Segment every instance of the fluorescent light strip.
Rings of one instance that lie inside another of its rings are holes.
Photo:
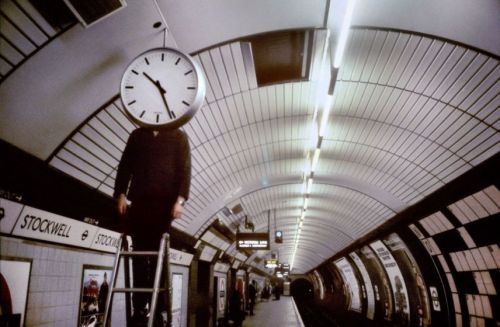
[[[311,171],[314,172],[319,159],[320,151],[320,149],[318,148],[316,148],[314,154],[312,161],[311,167]]]
[[[309,194],[311,193],[312,186],[313,182],[313,178],[309,178],[307,182],[307,184],[306,193]]]
[[[343,20],[341,28],[340,34],[336,48],[333,66],[336,68],[339,68],[342,61],[343,56],[346,45],[349,32],[351,23],[353,10],[354,10],[355,0],[348,0],[347,7],[345,11]]]
[[[325,131],[326,125],[328,121],[329,115],[333,100],[333,96],[326,95],[326,98],[322,115],[321,120],[320,128],[319,131],[319,135],[320,137],[325,135]]]

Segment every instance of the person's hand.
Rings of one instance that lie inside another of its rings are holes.
[[[127,203],[125,194],[120,194],[118,198],[118,200],[117,209],[120,216],[124,216],[127,210]]]
[[[171,216],[172,214],[173,219],[176,219],[181,218],[182,214],[184,209],[183,204],[185,200],[181,197],[179,196],[172,209]]]

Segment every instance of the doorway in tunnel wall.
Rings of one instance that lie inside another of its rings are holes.
[[[290,285],[290,294],[294,299],[296,302],[305,301],[312,301],[314,298],[314,291],[313,284],[307,280],[303,278],[301,278],[293,281]]]

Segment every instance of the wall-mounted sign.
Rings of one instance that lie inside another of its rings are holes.
[[[194,256],[193,254],[188,253],[184,252],[171,248],[169,250],[169,260],[171,264],[175,264],[185,266],[189,266]]]
[[[379,258],[386,271],[389,278],[393,294],[395,306],[395,318],[399,321],[405,321],[409,323],[410,319],[409,303],[408,294],[405,282],[400,269],[396,261],[392,255],[389,249],[385,246],[383,242],[379,240],[370,244],[371,247]]]
[[[114,253],[116,252],[120,236],[119,233],[89,224],[53,213],[4,199],[0,199],[0,206],[4,211],[4,216],[0,221],[0,232],[6,234],[38,240],[81,247],[105,252]]]
[[[23,205],[19,203],[4,199],[0,198],[0,208],[3,209],[4,213],[3,217],[0,220],[0,232],[6,234],[10,234],[18,218],[21,211],[22,211]]]
[[[363,278],[364,284],[367,286],[362,285],[362,288],[364,297],[367,297],[367,313],[366,311],[367,318],[373,320],[375,311],[375,305],[373,289],[371,280],[368,272],[364,264],[358,255],[353,251],[350,255],[361,274]]]
[[[438,295],[437,288],[432,286],[429,287],[429,289],[432,303],[434,311],[441,311],[439,298]]]
[[[121,236],[120,233],[101,228],[98,228],[94,238],[90,246],[91,250],[92,249],[108,252],[115,253]]]
[[[229,269],[230,268],[229,265],[223,263],[217,262],[214,266],[214,271],[225,273],[227,273],[227,272]]]
[[[25,206],[22,211],[12,233],[13,235],[46,241],[67,244],[82,247],[89,248],[98,228],[73,219],[68,218],[52,213],[27,206]]]
[[[334,262],[338,268],[344,281],[344,285],[345,285],[350,298],[349,309],[353,311],[361,312],[360,288],[359,287],[358,281],[355,275],[351,265],[346,258],[342,258]]]
[[[237,249],[252,249],[265,250],[269,250],[269,233],[237,233],[236,236]]]
[[[199,260],[204,261],[211,262],[216,254],[217,253],[217,249],[205,244],[202,250],[200,255]]]

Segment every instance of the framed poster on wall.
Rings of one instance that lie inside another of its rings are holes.
[[[96,327],[103,326],[103,322],[104,316],[106,299],[109,292],[110,287],[109,283],[112,277],[112,267],[108,267],[89,265],[83,265],[82,276],[80,302],[78,323],[77,327]]]
[[[26,309],[31,269],[31,260],[22,258],[0,257],[0,326],[24,326],[25,313]]]

